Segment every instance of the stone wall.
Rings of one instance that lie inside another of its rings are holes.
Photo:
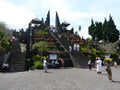
[[[2,65],[5,61],[6,63],[10,55],[10,52],[6,52],[8,53],[4,53],[0,54],[0,62]]]

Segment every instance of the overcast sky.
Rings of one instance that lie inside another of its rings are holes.
[[[28,27],[28,23],[32,20],[31,19],[37,18],[41,19],[42,18],[46,19],[46,17],[48,10],[50,10],[51,20],[51,25],[54,25],[55,23],[55,13],[57,10],[61,24],[64,21],[68,22],[71,24],[68,28],[74,27],[73,28],[76,30],[78,30],[79,25],[81,25],[81,29],[80,36],[82,36],[85,38],[89,37],[88,32],[88,27],[89,27],[91,23],[91,21],[92,17],[94,21],[98,21],[103,22],[105,18],[109,19],[109,17],[110,13],[113,18],[116,26],[120,31],[120,0],[0,0],[0,21],[5,22],[8,26],[9,27],[15,29],[19,29],[24,28],[24,29]]]

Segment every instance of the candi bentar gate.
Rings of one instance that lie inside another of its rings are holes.
[[[47,42],[48,46],[49,46],[49,50],[45,53],[44,52],[45,56],[48,56],[48,58],[50,61],[51,62],[53,60],[57,60],[59,63],[59,60],[65,60],[64,61],[64,65],[60,65],[62,66],[67,66],[82,67],[86,68],[87,66],[87,61],[88,61],[84,54],[83,55],[80,51],[80,46],[84,44],[85,42],[86,41],[82,38],[76,33],[74,33],[74,29],[72,27],[71,30],[69,30],[67,28],[70,24],[67,22],[60,23],[59,17],[57,12],[56,11],[55,26],[50,26],[50,11],[48,11],[47,17],[45,21],[43,19],[41,20],[37,19],[39,18],[32,19],[28,26],[27,33],[28,31],[27,49],[26,58],[29,58],[34,57],[32,56],[36,54],[32,52],[33,44],[34,44],[40,41],[44,41]]]

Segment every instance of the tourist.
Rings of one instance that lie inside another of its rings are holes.
[[[76,46],[76,49],[79,53],[80,47],[80,45],[78,43]]]
[[[98,56],[98,59],[96,61],[96,66],[97,74],[101,74],[102,72],[102,61]]]
[[[61,67],[64,67],[64,62],[63,58],[60,58],[58,59],[60,63],[59,63]]]
[[[69,50],[71,53],[72,49],[72,46],[70,44],[69,46]]]
[[[74,44],[73,49],[75,52],[77,49],[77,44]]]
[[[9,67],[9,64],[5,62],[5,64],[4,62],[2,66],[3,68],[3,72],[7,72]]]
[[[47,66],[47,62],[46,57],[43,62],[44,68],[44,72],[47,73],[47,68],[48,70]]]
[[[92,65],[91,60],[89,60],[88,63],[88,67],[91,72]]]
[[[111,68],[110,61],[107,61],[107,66],[106,71],[108,75],[108,79],[111,81],[113,81],[112,78],[112,73]]]
[[[118,62],[114,61],[114,67],[117,68],[117,63]]]
[[[11,41],[13,44],[16,40],[15,36],[12,36],[10,41]]]

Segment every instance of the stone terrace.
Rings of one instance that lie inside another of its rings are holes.
[[[103,67],[103,70],[102,75],[97,75],[95,69],[95,68],[90,71],[87,69],[72,68],[62,69],[49,69],[48,72],[50,73],[44,73],[43,70],[35,70],[30,72],[26,71],[25,72],[7,73],[0,73],[0,90],[120,90],[120,67],[117,69],[113,67],[112,68],[114,82],[109,81],[106,74],[105,69],[105,67]]]

